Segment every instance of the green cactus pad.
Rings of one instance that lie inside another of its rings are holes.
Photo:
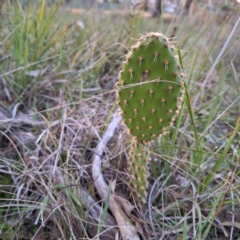
[[[137,197],[140,201],[140,203],[145,203],[146,199],[147,192],[146,191],[147,187],[148,169],[148,163],[150,160],[148,157],[148,146],[142,145],[144,144],[138,143],[133,137],[132,141],[132,145],[129,156],[131,161],[129,161],[129,167],[128,171],[132,173],[131,174],[130,182],[133,188],[133,189],[132,193],[134,198]]]
[[[150,33],[145,36],[140,38],[138,42],[132,47],[130,52],[126,56],[126,60],[123,64],[123,68],[120,72],[118,85],[119,89],[118,94],[119,105],[122,111],[122,115],[131,135],[141,142],[148,142],[157,136],[165,133],[167,127],[172,125],[180,110],[184,92],[183,87],[184,83],[182,70],[180,66],[175,48],[166,37],[158,33]]]

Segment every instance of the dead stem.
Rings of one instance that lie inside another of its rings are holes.
[[[96,149],[96,153],[93,156],[92,175],[94,180],[95,188],[97,189],[98,193],[104,202],[106,201],[108,194],[109,189],[112,186],[108,186],[104,179],[102,174],[101,163],[101,157],[105,149],[108,142],[112,137],[114,133],[115,129],[121,120],[121,116],[115,116],[112,120],[103,136]],[[136,230],[133,225],[132,225],[123,211],[123,207],[114,194],[114,189],[111,190],[109,201],[109,207],[117,222],[120,230],[121,234],[123,240],[138,240],[140,239]]]

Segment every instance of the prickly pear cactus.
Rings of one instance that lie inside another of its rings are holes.
[[[181,104],[183,100],[184,88],[183,75],[181,67],[175,47],[171,44],[168,38],[159,33],[150,33],[145,36],[141,37],[137,43],[132,47],[130,52],[126,55],[126,59],[123,63],[123,67],[119,74],[118,91],[118,100],[124,122],[128,128],[129,132],[133,137],[130,166],[139,166],[141,162],[143,171],[133,170],[133,186],[143,198],[145,198],[146,186],[146,178],[148,171],[146,161],[147,157],[144,148],[147,143],[160,135],[165,134],[168,126],[172,126],[181,108]],[[144,154],[139,153],[141,150]]]
[[[143,144],[138,142],[134,137],[131,142],[132,144],[129,155],[131,160],[128,165],[128,171],[130,174],[130,182],[133,188],[133,197],[137,196],[137,197],[140,201],[140,203],[145,203],[146,199],[147,191],[146,192],[147,187],[148,169],[148,164],[150,160],[149,158],[148,149],[148,144],[143,145]]]

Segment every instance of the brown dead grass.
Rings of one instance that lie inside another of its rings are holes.
[[[117,79],[117,66],[110,71],[103,71],[98,75],[99,81],[85,88],[83,92],[83,99],[79,100],[79,93],[82,89],[71,89],[71,96],[74,101],[70,102],[64,92],[71,84],[71,79],[47,78],[28,91],[24,100],[27,108],[23,106],[23,102],[15,102],[16,97],[13,91],[2,81],[0,96],[2,101],[0,108],[0,155],[1,177],[8,180],[6,186],[1,186],[1,204],[4,208],[4,216],[0,217],[9,228],[0,234],[0,238],[6,239],[31,238],[36,240],[61,238],[66,239],[73,235],[77,239],[91,239],[96,237],[104,204],[97,194],[91,172],[92,160],[96,147],[109,123],[112,113],[116,111],[114,86]],[[208,199],[209,195],[221,193],[227,189],[214,190],[229,172],[227,168],[214,178],[214,182],[211,186],[213,190],[201,195],[196,195],[199,179],[192,180],[192,174],[188,172],[192,151],[188,149],[194,141],[191,127],[187,123],[179,128],[179,138],[184,135],[181,142],[176,146],[180,148],[177,155],[171,158],[163,154],[158,146],[153,145],[151,155],[156,167],[161,174],[158,179],[154,178],[154,167],[151,165],[151,174],[149,180],[149,190],[153,189],[151,197],[151,207],[144,206],[140,209],[134,209],[132,216],[133,222],[147,239],[157,240],[164,236],[165,239],[176,239],[183,231],[180,222],[186,217],[191,218],[194,211],[193,203],[199,204],[202,220],[206,219],[211,210],[212,199]],[[127,184],[128,176],[126,169],[128,156],[129,140],[124,124],[119,124],[113,137],[106,147],[102,160],[104,178],[109,183],[112,179],[116,180],[116,194],[126,199],[134,204],[134,199],[130,198],[131,186]],[[197,101],[196,111],[199,117],[209,115],[210,109],[199,110],[203,104],[208,104],[217,89],[218,80],[221,75],[216,71],[206,84],[205,94],[197,99],[191,99]],[[222,239],[226,239],[232,229],[220,226],[218,222],[231,221],[233,214],[237,223],[240,219],[239,208],[233,213],[231,207],[227,206],[222,208],[214,225],[215,230]],[[109,211],[104,222],[103,232],[99,239],[107,240],[116,238],[117,230],[116,223]],[[232,126],[224,121],[217,121],[214,125],[227,136],[232,130]],[[234,99],[234,89],[228,85],[228,92],[224,92],[225,101],[224,110]],[[166,166],[165,162],[171,162],[171,172],[168,179],[171,183],[163,182]],[[193,229],[197,230],[197,224],[194,217],[189,223],[189,235],[193,237]],[[198,91],[201,87],[201,82],[205,73],[203,73],[190,89]],[[214,154],[214,145],[205,144],[203,148]],[[123,16],[127,13],[119,10],[110,13],[114,15]],[[83,9],[72,9],[73,14],[85,14]],[[238,113],[234,110],[229,116],[234,120]],[[165,21],[172,20],[173,15],[164,15]],[[101,10],[102,17],[108,16],[110,12]],[[188,71],[192,59],[187,59]],[[202,55],[206,55],[206,48],[202,48]],[[233,66],[235,72],[237,85],[237,69]],[[144,13],[146,18],[150,17],[149,13]],[[13,74],[9,72],[8,77],[13,78]],[[33,102],[38,102],[36,110]],[[213,38],[209,32],[208,40]],[[109,64],[101,67],[111,66],[111,59]],[[166,140],[166,144],[171,145],[170,141]],[[189,117],[185,111],[184,118]],[[240,181],[236,176],[236,182]]]
[[[131,11],[127,11],[123,9],[121,10],[112,10],[98,9],[94,9],[90,12],[93,14],[101,15],[102,17],[111,15],[114,16],[124,16],[128,15],[133,13]],[[82,15],[82,14],[86,14],[89,10],[78,8],[73,8],[75,9],[70,8],[66,10],[73,12],[71,13]],[[151,12],[143,11],[139,11],[139,13],[137,14],[141,15],[141,17],[148,19],[152,18],[152,14]],[[168,13],[164,13],[163,15],[163,19],[167,22],[169,22],[173,19],[174,15],[175,14]]]

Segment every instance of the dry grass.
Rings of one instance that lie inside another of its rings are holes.
[[[34,40],[35,32],[29,29],[29,40],[20,32],[25,31],[27,20],[12,22],[11,11],[21,11],[15,6],[11,8],[4,8],[6,20],[1,23],[0,54],[0,174],[0,239],[114,239],[119,234],[114,218],[104,205],[95,188],[91,170],[93,157],[96,152],[96,148],[112,118],[118,110],[115,99],[115,85],[121,64],[121,58],[135,38],[146,31],[159,31],[159,21],[155,19],[144,19],[141,15],[101,14],[94,12],[67,17],[62,21],[63,15],[70,14],[60,8],[46,28],[46,39],[52,41],[48,48],[44,49],[46,43],[44,38],[35,53]],[[240,90],[239,73],[240,69],[239,28],[235,32],[228,45],[224,46],[237,19],[233,14],[220,31],[220,23],[214,18],[210,21],[196,16],[190,20],[185,16],[178,16],[171,25],[166,24],[162,30],[170,37],[176,28],[173,39],[181,47],[189,98],[174,128],[163,138],[153,143],[150,150],[152,161],[150,168],[148,204],[141,208],[137,207],[130,213],[129,217],[143,239],[238,239],[240,235],[240,214],[239,203],[240,179],[239,162]],[[128,174],[126,170],[128,158],[129,139],[124,124],[119,124],[102,157],[103,176],[108,184],[116,180],[115,194],[127,200],[134,206],[137,200],[130,197],[131,187],[128,183]],[[33,27],[35,19],[29,10],[24,10],[32,21]],[[216,65],[214,63],[223,48],[224,53]],[[15,42],[14,37],[24,37],[23,41]],[[19,32],[13,27],[19,24],[23,29]],[[221,163],[215,172],[213,168],[220,159]],[[27,54],[26,49],[27,45],[19,46],[30,40]],[[212,176],[211,182],[206,181],[208,176]],[[39,29],[44,29],[44,21]],[[26,59],[21,62],[23,55]]]

